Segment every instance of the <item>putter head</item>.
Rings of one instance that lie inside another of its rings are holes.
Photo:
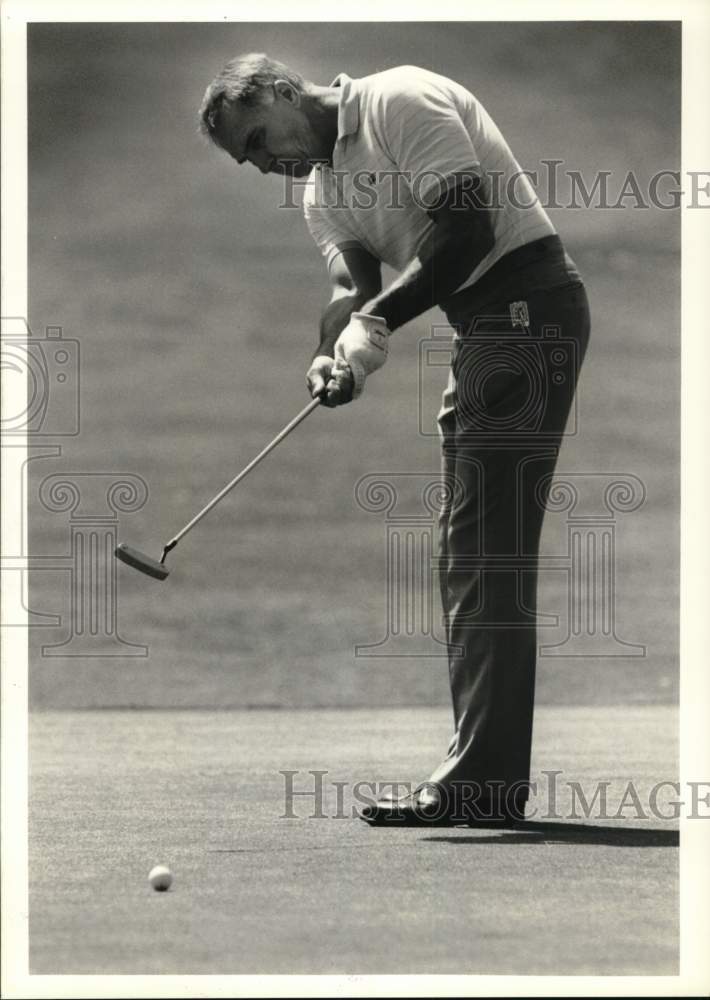
[[[120,544],[115,550],[114,554],[117,559],[137,570],[149,576],[162,581],[168,577],[169,571],[165,565],[124,544]]]

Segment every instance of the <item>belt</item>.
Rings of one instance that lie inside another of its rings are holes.
[[[523,245],[506,254],[492,265],[474,284],[456,293],[439,304],[450,323],[458,323],[488,304],[516,298],[535,289],[551,288],[562,284],[573,283],[582,281],[576,266],[564,249],[561,239],[556,235],[550,235]]]

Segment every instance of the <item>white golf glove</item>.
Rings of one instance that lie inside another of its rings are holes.
[[[335,370],[349,367],[353,377],[354,386],[352,399],[357,399],[362,393],[366,377],[381,367],[387,359],[388,349],[389,331],[385,322],[381,317],[353,312],[347,325],[338,338],[334,346]]]

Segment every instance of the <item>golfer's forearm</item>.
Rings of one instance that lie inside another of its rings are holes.
[[[332,299],[322,314],[320,322],[320,343],[315,355],[333,356],[335,343],[339,335],[349,322],[351,313],[359,311],[367,301],[367,297],[364,293],[352,292]]]
[[[435,232],[422,247],[418,255],[395,281],[364,305],[362,311],[383,317],[390,330],[394,330],[431,308],[454,292],[463,282],[492,248],[492,241],[484,236],[480,239],[460,238],[455,239]]]

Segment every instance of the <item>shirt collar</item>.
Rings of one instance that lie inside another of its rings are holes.
[[[356,132],[359,126],[360,115],[359,98],[357,91],[356,82],[342,72],[336,77],[330,86],[340,88],[341,92],[338,109],[338,140]]]

